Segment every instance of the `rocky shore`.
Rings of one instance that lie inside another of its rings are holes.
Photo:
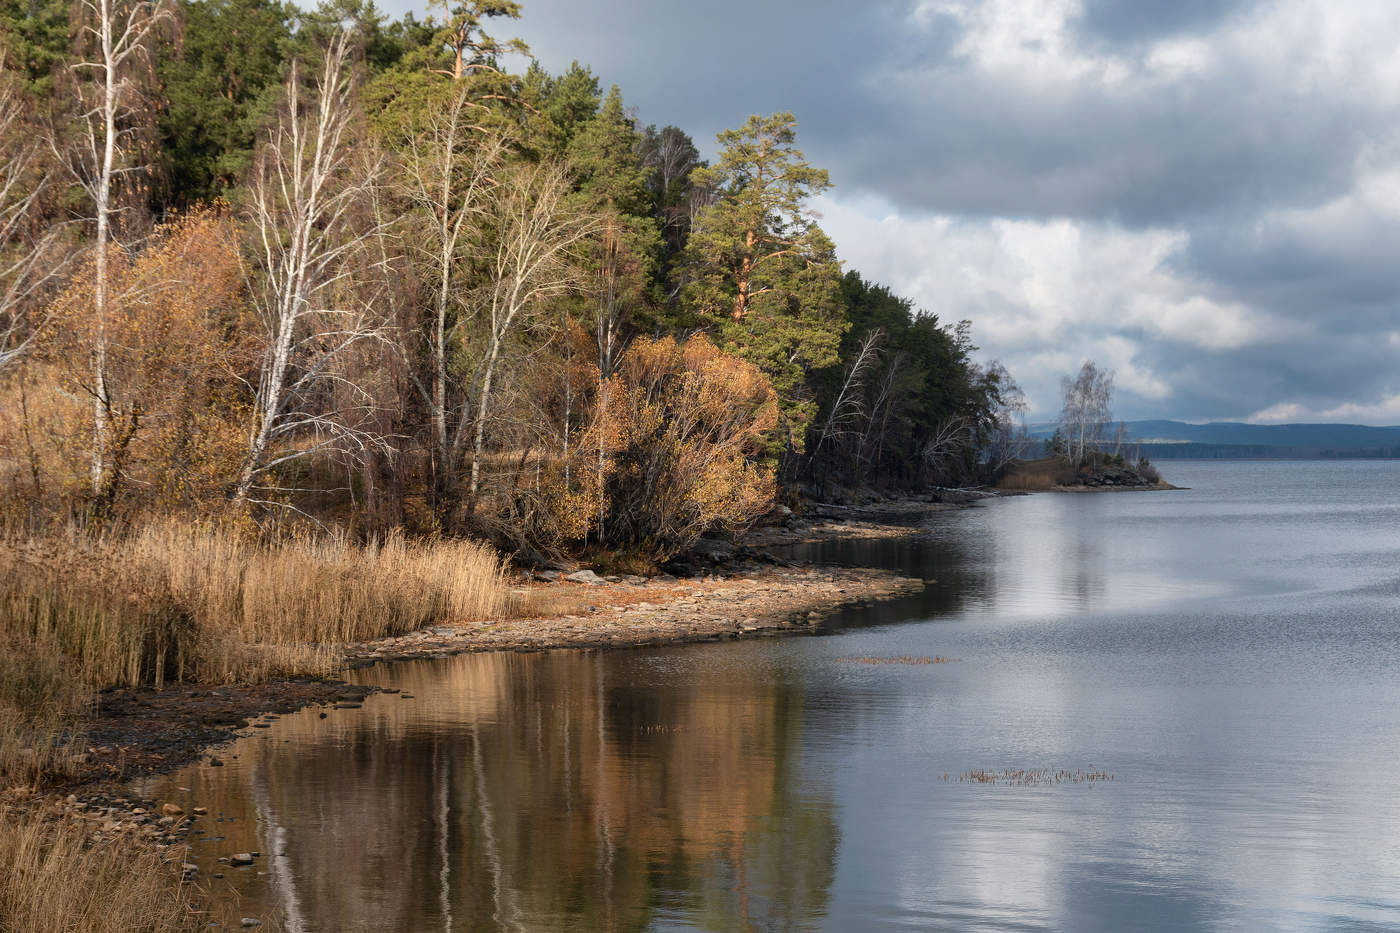
[[[536,610],[528,617],[434,628],[398,637],[346,646],[346,667],[480,651],[626,647],[729,639],[813,630],[825,616],[839,609],[919,591],[925,582],[874,570],[785,566],[748,560],[743,549],[721,554],[701,550],[693,559],[711,568],[693,577],[604,578],[585,571],[520,582],[516,590],[523,604]],[[111,803],[123,783],[139,776],[175,770],[201,758],[218,759],[218,748],[247,729],[263,727],[281,715],[310,706],[355,707],[372,689],[337,680],[294,679],[251,685],[186,685],[105,691],[85,731],[86,752],[80,758],[78,775],[65,786],[89,806],[86,815],[126,807],[105,816],[132,831],[151,825],[156,816],[150,802]]]
[[[897,597],[923,589],[924,582],[875,570],[773,567],[729,576],[720,573],[685,580],[667,576],[648,581],[636,578],[611,582],[590,573],[534,585],[522,593],[532,605],[553,604],[553,612],[538,617],[439,627],[416,633],[347,647],[347,660],[355,666],[378,662],[430,658],[477,651],[621,647],[719,640],[791,630],[809,630],[835,609]]]
[[[605,578],[588,571],[548,574],[519,584],[516,595],[538,611],[530,617],[435,628],[395,638],[346,646],[347,667],[481,651],[610,648],[732,639],[815,630],[826,616],[840,609],[918,592],[925,582],[874,570],[788,566],[765,553],[712,541],[688,559],[709,569],[690,577]],[[18,790],[0,804],[33,808],[37,817],[76,820],[93,841],[126,839],[156,848],[171,865],[179,863],[188,881],[200,882],[199,869],[186,861],[188,836],[209,830],[211,817],[197,810],[186,812],[173,802],[143,799],[128,788],[132,778],[168,772],[202,759],[212,766],[223,765],[224,746],[250,729],[267,728],[280,716],[310,706],[355,710],[374,689],[341,681],[298,679],[247,686],[175,685],[161,689],[124,689],[105,692],[87,730],[79,774],[63,790],[35,796]]]

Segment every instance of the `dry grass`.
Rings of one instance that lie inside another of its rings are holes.
[[[1050,491],[1060,486],[1069,485],[1075,483],[1075,474],[1065,461],[1057,458],[1046,458],[1038,460],[1020,462],[1012,466],[997,485],[999,489],[1011,491]]]
[[[0,638],[0,787],[23,785],[35,786],[45,775],[68,775],[74,773],[83,743],[77,734],[79,724],[92,707],[93,690],[72,675],[60,654],[51,648],[39,651],[10,639]]]
[[[269,544],[216,528],[160,525],[124,537],[95,540],[73,532],[0,544],[0,633],[43,654],[59,652],[72,663],[71,671],[93,686],[163,685],[166,681],[235,682],[261,679],[273,674],[322,674],[334,669],[339,644],[410,632],[438,622],[478,620],[502,614],[509,596],[501,558],[487,546],[465,541],[411,542],[398,535],[367,546],[304,536]]]
[[[62,774],[72,765],[64,751],[91,702],[92,690],[114,686],[163,685],[168,682],[252,683],[276,676],[327,675],[340,668],[342,644],[404,633],[437,623],[495,618],[505,613],[510,598],[501,558],[487,546],[465,541],[409,541],[398,535],[365,547],[338,539],[301,536],[270,543],[213,527],[166,524],[119,537],[96,539],[74,531],[0,540],[0,785],[37,782],[43,774]]]
[[[0,811],[0,933],[180,933],[202,929],[206,920],[192,909],[190,887],[180,885],[178,864],[167,863],[155,850],[131,841],[89,842],[80,826],[64,820],[43,818],[29,809]]]

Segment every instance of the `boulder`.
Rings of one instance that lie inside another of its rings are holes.
[[[589,585],[602,585],[605,581],[590,569],[584,569],[566,575],[562,578],[567,581]]]

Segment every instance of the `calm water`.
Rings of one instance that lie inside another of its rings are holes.
[[[195,767],[146,789],[211,810],[209,834],[226,838],[195,846],[207,876],[219,855],[257,848],[265,857],[215,885],[239,895],[236,912],[279,911],[291,929],[310,931],[555,930],[1400,930],[1400,463],[1345,463],[1168,463],[1167,474],[1189,492],[1018,497],[935,517],[927,539],[817,547],[805,556],[893,568],[938,581],[918,597],[842,615],[823,636],[605,653],[502,654],[372,669],[364,679],[412,692],[414,700],[377,696],[360,709],[286,717],[232,748],[227,768]],[[1031,786],[960,784],[959,773],[1006,768],[1101,769],[1112,782]],[[846,657],[951,655],[954,664],[866,666]]]

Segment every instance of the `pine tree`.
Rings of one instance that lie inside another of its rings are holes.
[[[830,187],[827,171],[810,166],[794,144],[796,120],[789,112],[766,117],[752,116],[742,128],[721,133],[719,164],[694,170],[695,183],[718,191],[718,201],[698,213],[683,263],[686,302],[702,322],[715,330],[726,350],[760,366],[770,377],[782,401],[786,448],[799,451],[814,408],[806,382],[809,373],[834,364],[845,324],[839,298],[840,270],[831,241],[817,225],[808,200]]]
[[[278,0],[196,0],[182,5],[182,41],[178,47],[163,47],[159,71],[167,103],[159,120],[172,203],[185,205],[226,194],[240,181],[252,159],[256,134],[274,107],[282,83],[287,47],[291,39],[292,10]]]

